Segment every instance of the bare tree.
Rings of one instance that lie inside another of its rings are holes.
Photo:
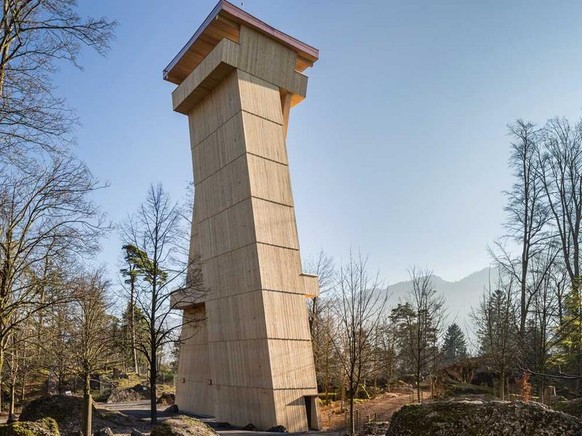
[[[19,375],[20,375],[25,365],[26,357],[24,354],[27,348],[28,342],[31,338],[28,334],[28,332],[25,325],[20,328],[16,329],[11,333],[8,347],[7,348],[7,357],[6,362],[7,383],[9,390],[9,401],[8,422],[13,422],[17,420],[15,414],[16,392]]]
[[[320,251],[317,256],[317,257],[306,262],[305,267],[305,271],[318,276],[319,296],[308,300],[309,322],[312,338],[317,337],[317,321],[322,309],[322,299],[325,295],[332,285],[335,277],[335,268],[333,258],[327,255],[324,251]]]
[[[51,394],[52,382],[56,382],[56,393],[62,395],[66,389],[67,382],[73,373],[74,361],[71,343],[73,316],[73,307],[70,301],[63,301],[47,310],[47,314],[43,317],[44,321],[39,328],[40,334],[37,338],[38,343],[34,345],[42,352],[36,358],[36,363],[37,367],[43,369],[48,373],[47,394]]]
[[[432,282],[432,271],[412,267],[409,272],[412,284],[412,288],[404,304],[400,304],[392,313],[391,318],[398,328],[398,338],[401,354],[412,368],[416,386],[417,401],[422,402],[421,383],[424,377],[433,373],[440,355],[438,343],[443,330],[444,316],[444,297],[438,294]]]
[[[389,387],[394,378],[397,363],[396,336],[396,330],[389,317],[384,316],[382,321],[376,327],[377,331],[374,335],[375,342],[372,362],[373,366],[372,374],[374,382],[374,386],[377,390],[379,380]]]
[[[582,318],[580,288],[580,266],[582,227],[582,120],[572,126],[566,118],[555,118],[548,121],[544,127],[542,136],[543,152],[539,153],[540,168],[539,175],[551,213],[553,226],[556,230],[563,261],[570,280],[571,291],[566,298],[568,323],[563,327],[569,327],[569,340],[564,342],[567,346],[577,379],[576,389],[578,393],[582,391],[582,322],[578,321]]]
[[[306,262],[305,271],[314,274],[318,276],[319,296],[307,300],[308,308],[309,324],[313,347],[315,367],[319,385],[321,386],[326,398],[329,392],[331,374],[330,370],[333,351],[333,346],[330,341],[330,328],[332,328],[331,315],[329,308],[330,299],[326,298],[335,278],[335,268],[333,259],[321,250],[316,257]]]
[[[490,250],[499,267],[507,274],[511,274],[519,288],[519,327],[520,349],[523,355],[525,343],[526,323],[531,302],[549,271],[550,262],[547,268],[541,270],[533,265],[537,256],[544,256],[552,238],[547,225],[550,218],[550,212],[547,204],[543,181],[539,178],[541,162],[538,157],[540,153],[539,141],[542,133],[534,124],[522,120],[518,120],[508,128],[512,139],[509,165],[512,170],[515,181],[511,190],[506,192],[507,204],[505,208],[507,219],[505,226],[508,231],[507,237],[518,245],[520,252],[516,258],[509,254],[501,243],[496,244],[497,252]]]
[[[367,365],[373,352],[374,336],[378,331],[377,327],[382,320],[388,296],[387,290],[382,288],[378,275],[370,276],[367,267],[367,259],[359,255],[355,258],[350,251],[349,261],[339,269],[334,291],[332,309],[335,319],[336,331],[332,333],[331,340],[338,354],[345,378],[349,403],[349,428],[350,434],[355,434],[354,409],[354,401],[368,369]]]
[[[114,354],[113,339],[110,333],[110,326],[112,322],[112,318],[108,313],[107,293],[108,285],[100,271],[95,271],[76,278],[72,283],[73,291],[73,303],[71,340],[70,344],[73,352],[74,368],[83,381],[84,403],[82,414],[82,431],[84,435],[92,435],[92,415],[91,376],[97,372],[104,369],[112,363]]]
[[[543,278],[533,298],[527,334],[526,355],[522,361],[525,365],[525,370],[533,374],[537,385],[539,397],[542,398],[546,376],[551,360],[551,353],[562,340],[561,327],[564,325],[560,322],[559,309],[562,300],[561,295],[562,287],[559,282],[561,275],[555,265],[550,269],[549,274],[543,272]]]
[[[2,0],[2,14],[0,18],[0,160],[21,161],[26,158],[28,151],[49,150],[62,150],[72,139],[70,135],[72,126],[75,122],[75,115],[66,105],[64,100],[55,95],[51,77],[56,70],[58,62],[65,61],[77,65],[77,57],[82,46],[89,46],[101,53],[106,52],[115,24],[105,19],[81,18],[76,12],[76,0]]]
[[[14,168],[11,172],[0,172],[0,368],[4,362],[3,355],[13,330],[36,316],[49,306],[58,303],[62,296],[60,287],[54,285],[59,275],[54,273],[60,263],[66,264],[73,258],[96,249],[99,237],[106,228],[103,216],[97,207],[86,197],[100,186],[85,166],[72,158],[58,157],[47,166],[34,165],[25,170]]]
[[[188,294],[192,299],[203,295],[202,278],[197,258],[185,258],[182,244],[184,240],[183,215],[177,203],[172,202],[168,193],[158,184],[149,188],[145,202],[123,227],[125,244],[131,244],[142,252],[145,256],[140,260],[139,273],[142,279],[136,290],[135,303],[143,311],[148,332],[147,343],[137,343],[138,350],[145,356],[149,366],[151,424],[157,423],[157,412],[156,407],[157,391],[158,364],[163,348],[177,342],[179,333],[184,326],[182,318],[173,314],[170,299],[172,295]]]
[[[582,121],[573,126],[565,119],[556,118],[548,121],[544,128],[542,137],[543,149],[538,155],[539,162],[539,175],[546,198],[551,212],[552,222],[557,231],[564,262],[571,281],[580,274],[580,251],[582,224]]]

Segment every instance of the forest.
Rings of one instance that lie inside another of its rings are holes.
[[[79,17],[73,1],[61,0],[26,2],[5,0],[3,4],[0,41],[0,408],[13,420],[21,405],[43,394],[80,394],[85,398],[83,430],[91,433],[91,397],[102,393],[92,388],[97,377],[104,383],[116,374],[135,373],[148,382],[152,424],[157,421],[158,382],[172,381],[176,371],[182,325],[181,313],[171,310],[170,297],[187,293],[204,296],[199,259],[188,258],[189,235],[194,193],[183,203],[175,201],[160,183],[145,187],[141,206],[120,223],[111,223],[93,197],[96,190],[108,189],[74,153],[76,116],[52,86],[58,62],[76,65],[82,48],[106,54],[116,25],[112,20]],[[489,245],[491,261],[498,273],[484,290],[479,306],[471,308],[477,346],[471,348],[460,326],[448,321],[445,297],[434,288],[431,270],[412,266],[409,272],[412,287],[406,298],[393,302],[383,279],[370,269],[367,255],[350,250],[346,262],[338,263],[324,252],[305,260],[305,270],[319,276],[320,296],[307,302],[318,386],[322,402],[344,401],[353,433],[356,400],[407,388],[419,403],[429,394],[439,398],[449,390],[479,386],[500,399],[534,400],[550,404],[556,397],[564,400],[582,397],[582,122],[553,117],[541,125],[517,119],[509,125],[508,161],[514,184],[507,187],[505,233]],[[103,236],[118,231],[124,243],[118,249],[123,266],[114,278],[91,262]]]

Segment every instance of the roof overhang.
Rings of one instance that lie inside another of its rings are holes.
[[[272,27],[225,0],[220,0],[212,11],[188,42],[164,70],[163,74],[164,79],[175,84],[180,84],[202,61],[222,39],[226,38],[238,43],[240,34],[240,26],[244,25],[268,37],[293,50],[297,53],[296,71],[301,72],[310,67],[318,60],[319,54],[318,50]]]

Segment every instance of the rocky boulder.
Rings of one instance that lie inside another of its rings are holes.
[[[157,401],[157,404],[164,404],[171,405],[175,404],[175,394],[170,392],[163,392]]]
[[[150,392],[149,387],[141,384],[137,384],[130,388],[121,389],[117,388],[113,389],[107,400],[107,403],[111,403],[132,402],[137,401],[146,400],[150,398]]]
[[[403,406],[400,410],[393,415],[387,436],[421,436],[425,435],[438,436],[499,436],[503,435],[512,436],[571,436],[582,435],[582,420],[567,414],[551,410],[541,404],[517,402],[453,400]]]
[[[65,436],[76,435],[80,434],[81,428],[81,415],[83,399],[79,397],[69,396],[52,396],[45,397],[32,401],[25,406],[20,416],[20,421],[36,421],[45,418],[50,418],[56,422],[61,435]],[[134,419],[119,412],[102,409],[97,409],[93,404],[93,430],[104,429],[108,427],[112,430],[135,427],[139,426],[139,422]],[[98,432],[96,434],[108,434]],[[4,436],[1,432],[0,436]]]
[[[582,398],[576,398],[578,399],[559,401],[552,405],[553,409],[575,416],[582,419]]]
[[[388,422],[369,422],[363,425],[363,430],[359,434],[364,435],[376,436],[385,435],[389,427],[390,423]]]
[[[150,436],[217,436],[217,433],[211,428],[204,423],[196,419],[184,416],[179,416],[165,420],[153,428]]]
[[[45,418],[51,418],[56,422],[61,433],[68,434],[80,429],[80,420],[82,405],[82,398],[70,396],[57,395],[35,399],[27,404],[23,409],[19,417],[20,421],[36,421]]]
[[[16,422],[9,424],[0,425],[0,436],[60,436],[58,426],[55,420],[50,418],[45,418],[40,420],[34,421]]]
[[[179,412],[179,408],[176,404],[172,404],[164,410],[164,413],[171,414],[178,414]]]

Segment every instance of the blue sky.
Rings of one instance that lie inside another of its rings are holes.
[[[426,266],[447,280],[457,280],[489,264],[486,246],[503,233],[503,191],[513,183],[507,167],[509,141],[506,124],[519,117],[541,123],[557,114],[576,119],[582,115],[582,2],[512,1],[244,0],[243,8],[269,24],[320,49],[320,60],[306,72],[309,77],[308,98],[292,111],[287,143],[300,241],[304,260],[322,249],[341,261],[351,248],[370,254],[370,265],[390,284],[406,279],[410,265]],[[120,23],[110,52],[105,59],[85,49],[81,58],[84,72],[65,65],[57,75],[58,92],[77,110],[82,124],[77,130],[78,154],[101,180],[109,181],[111,186],[95,196],[113,222],[119,222],[143,200],[149,183],[161,181],[177,200],[183,196],[192,171],[186,116],[172,112],[170,95],[174,85],[162,81],[162,71],[215,6],[215,0],[123,0],[80,1],[81,14],[114,18]],[[119,237],[112,232],[97,259],[115,273],[120,256]]]

